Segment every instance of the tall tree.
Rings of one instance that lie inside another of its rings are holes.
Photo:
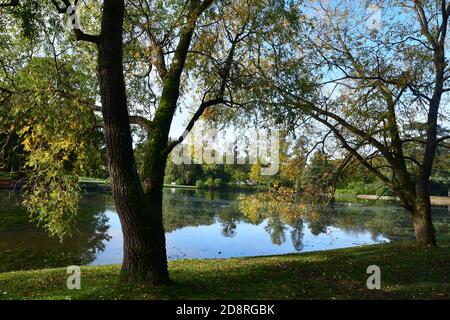
[[[153,120],[147,120],[149,137],[147,142],[143,173],[143,185],[138,175],[133,153],[123,65],[123,24],[125,12],[124,1],[104,1],[103,7],[101,35],[91,36],[77,32],[79,39],[94,42],[98,47],[98,73],[101,96],[103,117],[108,153],[108,165],[115,202],[121,220],[124,237],[124,254],[122,266],[122,280],[129,282],[140,282],[155,285],[166,284],[169,280],[167,264],[164,229],[162,219],[162,192],[169,132],[174,114],[176,110],[180,91],[180,81],[190,44],[199,18],[212,4],[212,0],[199,1],[191,0],[187,4],[186,18],[182,27],[171,65],[164,72],[162,94]]]
[[[450,15],[450,5],[445,1],[367,1],[363,2],[343,1],[330,2],[318,0],[310,2],[305,18],[310,21],[310,28],[296,38],[295,44],[309,43],[309,50],[301,51],[293,47],[290,56],[274,52],[271,56],[277,63],[262,71],[263,77],[272,87],[288,111],[298,113],[296,117],[312,119],[335,137],[341,147],[390,188],[400,199],[402,206],[411,212],[417,242],[425,244],[436,244],[435,232],[432,224],[429,185],[436,149],[448,136],[437,136],[438,121],[445,118],[439,111],[449,77],[446,54],[448,20]],[[413,123],[421,123],[420,130],[410,130]],[[304,79],[308,77],[313,85],[305,86]]]
[[[167,268],[164,231],[162,223],[162,177],[164,173],[165,159],[162,152],[167,148],[168,134],[178,95],[180,78],[184,65],[192,36],[199,16],[211,5],[212,1],[189,1],[186,21],[181,33],[180,39],[173,64],[168,73],[161,101],[161,107],[152,127],[152,141],[149,145],[152,163],[147,166],[145,190],[141,184],[136,168],[133,151],[123,66],[123,24],[125,12],[125,1],[105,0],[102,7],[100,35],[85,34],[75,22],[73,31],[77,39],[95,44],[98,50],[97,59],[97,70],[102,106],[103,121],[108,151],[108,164],[113,193],[123,229],[124,237],[124,254],[122,270],[122,280],[132,282],[137,281],[153,285],[166,284],[169,280]],[[74,8],[68,0],[59,2],[51,1],[60,14],[73,13]],[[13,1],[2,6],[19,6],[21,1]]]
[[[101,112],[108,153],[108,167],[114,196],[124,235],[124,254],[121,277],[125,282],[138,282],[154,285],[169,283],[162,216],[162,187],[167,157],[176,145],[182,142],[205,111],[215,105],[235,106],[231,93],[244,86],[245,82],[241,80],[249,75],[244,65],[236,61],[247,53],[237,45],[251,42],[255,37],[259,23],[255,17],[262,5],[256,1],[224,1],[213,8],[213,0],[170,1],[166,3],[159,1],[129,0],[125,12],[125,1],[106,0],[100,5],[87,11],[88,26],[95,35],[82,31],[79,24],[78,7],[79,1],[71,2],[67,0],[43,2],[41,6],[53,5],[57,12],[70,17],[76,40],[94,44],[97,50],[96,54],[87,46],[83,52],[97,55],[97,74],[100,94],[101,106],[90,103],[93,109]],[[169,143],[169,135],[171,124],[187,82],[186,71],[192,69],[196,84],[203,90],[201,100],[181,137]],[[145,132],[144,150],[141,175],[139,177],[133,152],[133,137],[129,124],[136,124]],[[21,9],[29,6],[29,2],[13,1],[2,5]],[[95,9],[102,11],[99,17],[100,28],[95,25]],[[141,84],[145,81],[149,84],[141,94]],[[135,111],[141,108],[147,109],[130,116],[130,110]]]

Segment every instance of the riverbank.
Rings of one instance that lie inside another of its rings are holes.
[[[83,190],[90,192],[107,192],[111,189],[110,185],[108,181],[103,179],[81,178],[80,180],[80,184]],[[226,184],[219,188],[213,188],[212,190],[230,189],[233,190],[263,190],[267,188],[264,186],[256,186],[242,185],[230,184]],[[200,187],[189,185],[168,184],[164,184],[164,188],[170,188],[192,190],[211,190],[205,187]]]
[[[174,284],[156,289],[120,286],[116,284],[121,266],[116,265],[93,267],[82,267],[81,290],[66,290],[67,271],[63,268],[43,270],[12,272],[0,274],[0,299],[450,299],[450,240],[441,241],[439,248],[418,247],[413,243],[403,242],[310,253],[265,257],[211,260],[185,260],[169,261],[169,268]],[[381,269],[381,290],[367,290],[366,285],[366,268],[371,265],[378,265]]]
[[[360,195],[340,194],[336,194],[336,198],[338,199],[342,199],[369,200],[376,201],[380,200],[385,201],[399,201],[398,197],[388,196],[366,195]],[[430,200],[432,205],[437,206],[450,206],[450,197],[438,196],[430,196]]]
[[[83,189],[90,192],[104,192],[110,191],[110,186],[108,180],[87,178],[83,178],[79,181]],[[377,200],[388,201],[399,201],[399,199],[395,197],[389,196],[367,195],[347,194],[340,194],[336,194],[336,199],[341,200],[353,201],[362,200],[379,201]],[[233,190],[254,190],[263,191],[268,188],[265,186],[253,186],[239,185],[227,184],[222,188],[227,188]],[[437,206],[450,206],[450,197],[438,196],[431,196],[430,199],[432,205]],[[194,186],[186,185],[182,185],[164,184],[164,188],[169,188],[193,190],[207,190],[207,189]]]

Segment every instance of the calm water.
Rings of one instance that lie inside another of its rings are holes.
[[[239,208],[238,192],[214,192],[194,190],[165,189],[164,204],[164,218],[167,242],[168,259],[200,258],[221,258],[281,254],[333,249],[393,241],[412,237],[413,232],[409,215],[395,204],[363,202],[359,203],[338,203],[334,208],[321,211],[313,217],[298,217],[285,222],[281,216],[273,215],[256,222],[249,219]],[[120,224],[111,196],[103,194],[88,194],[83,197],[80,212],[80,219],[73,237],[61,243],[56,239],[49,238],[46,233],[29,222],[26,212],[18,206],[18,198],[6,192],[0,192],[0,271],[76,265],[94,265],[120,263],[122,258],[122,236]],[[433,220],[439,233],[449,233],[450,213],[446,207],[435,207],[433,211]]]

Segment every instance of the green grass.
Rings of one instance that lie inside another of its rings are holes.
[[[105,179],[97,178],[81,177],[80,179],[80,183],[85,184],[95,185],[108,186],[109,182]],[[256,186],[238,185],[230,183],[226,183],[223,187],[234,189],[242,189],[255,190],[260,189],[258,190],[263,190],[267,188],[266,186]],[[207,187],[201,188],[197,187],[194,185],[186,185],[174,184],[176,185],[168,184],[164,184],[165,189],[166,188],[170,188],[193,189],[203,189],[207,190],[208,188]]]
[[[82,184],[106,186],[109,186],[109,184],[108,180],[99,178],[95,178],[81,177],[80,179],[80,183]],[[164,184],[164,187],[178,188],[195,189],[197,188],[195,186],[183,185],[178,185]]]
[[[167,188],[173,188],[190,189],[202,189],[197,187],[196,186],[186,185],[182,185],[174,184],[176,185],[168,184],[164,184],[164,187]]]
[[[450,287],[450,241],[446,241],[437,248],[419,247],[412,243],[400,243],[369,246],[339,250],[279,256],[215,260],[181,260],[169,262],[170,273],[173,280],[171,285],[153,289],[123,286],[117,284],[120,266],[82,267],[81,290],[66,290],[67,271],[63,268],[42,270],[0,273],[0,299],[403,299],[449,299]],[[382,289],[370,291],[366,287],[367,267],[374,264],[381,267]]]
[[[12,179],[16,177],[16,174],[15,173],[0,171],[0,178],[8,179]]]
[[[79,180],[80,183],[89,183],[94,184],[107,185],[109,184],[107,180],[105,179],[97,178],[81,177]]]

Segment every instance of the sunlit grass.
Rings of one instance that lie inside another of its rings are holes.
[[[418,247],[413,243],[404,242],[321,252],[265,257],[206,260],[181,260],[168,262],[173,283],[164,287],[152,289],[134,286],[130,287],[118,284],[119,265],[92,267],[82,267],[81,290],[67,290],[66,285],[67,274],[64,268],[29,271],[11,272],[0,274],[0,299],[403,299],[448,299],[450,290],[450,244],[447,239],[438,248],[426,247]],[[381,267],[382,289],[373,291],[366,289],[367,267],[373,263]]]

